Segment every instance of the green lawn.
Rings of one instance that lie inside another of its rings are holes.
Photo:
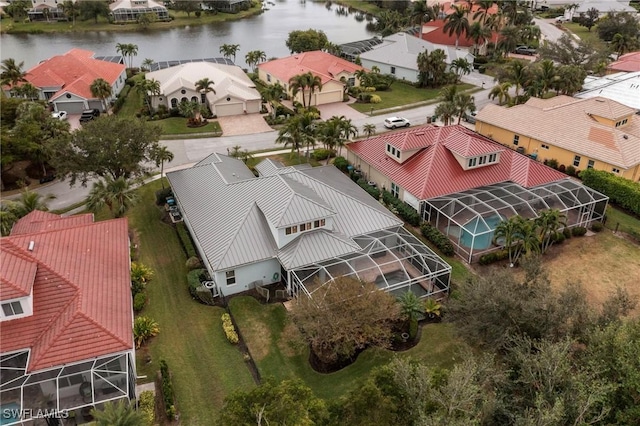
[[[610,205],[609,205],[606,212],[607,218],[606,227],[614,231],[619,223],[619,230],[623,232],[636,235],[640,235],[640,219],[630,215]]]
[[[368,349],[361,353],[355,363],[339,371],[329,374],[321,374],[311,368],[308,361],[309,349],[302,341],[298,330],[288,319],[285,309],[281,303],[263,305],[251,296],[233,297],[229,302],[229,307],[241,333],[257,365],[262,377],[271,376],[279,380],[296,377],[301,379],[320,397],[327,400],[337,399],[366,379],[372,369],[390,362],[394,356],[410,357],[430,365],[446,368],[450,368],[455,362],[457,350],[464,345],[453,336],[453,327],[449,324],[430,324],[422,327],[422,338],[418,345],[406,352],[395,352],[379,349]]]
[[[376,104],[366,103],[352,103],[350,106],[360,112],[371,114],[373,107],[373,116],[378,111],[384,109],[403,106],[411,104],[436,100],[440,93],[442,88],[433,89],[429,88],[418,88],[408,84],[397,82],[392,85],[390,90],[384,91],[372,92],[381,97],[382,102]],[[468,84],[460,84],[459,87],[462,91],[474,87]]]
[[[162,130],[163,135],[176,135],[185,134],[208,133],[221,133],[222,131],[218,121],[210,121],[206,126],[191,128],[193,127],[187,127],[187,120],[183,117],[171,117],[165,119],[154,121],[153,122],[158,124],[162,127],[163,131]]]
[[[173,227],[160,221],[162,210],[155,205],[155,191],[160,188],[160,182],[156,181],[137,189],[141,201],[128,214],[130,226],[139,236],[141,262],[151,267],[155,272],[154,280],[147,287],[149,302],[143,313],[159,322],[160,334],[148,344],[152,362],[145,365],[143,358],[144,350],[138,350],[138,375],[147,376],[145,382],[154,379],[160,359],[165,359],[172,371],[178,409],[181,415],[181,423],[187,425],[211,425],[225,397],[234,390],[241,389],[247,390],[254,386],[253,380],[238,349],[227,342],[222,330],[220,316],[225,311],[221,308],[206,306],[192,300],[187,288],[186,277],[185,257]]]
[[[140,111],[144,106],[144,99],[142,95],[135,87],[131,87],[127,94],[125,102],[117,113],[119,115],[125,117],[135,117]],[[132,77],[132,80],[137,83],[139,81],[144,79],[144,73],[140,73]]]
[[[578,23],[571,22],[569,23],[564,23],[563,26],[569,31],[577,36],[581,39],[586,40],[590,40],[600,42],[597,31],[596,26],[592,27],[590,32],[586,27],[578,25]]]

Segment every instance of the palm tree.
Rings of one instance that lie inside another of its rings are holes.
[[[292,93],[292,97],[295,99],[296,95],[300,92],[302,92],[302,97],[301,95],[303,105],[306,109],[306,100],[304,92],[308,85],[308,73],[306,74],[301,74],[295,75],[290,78],[289,82],[290,89]]]
[[[452,118],[456,116],[458,110],[456,106],[453,102],[441,102],[436,108],[434,112],[435,115],[441,118],[445,126],[448,126],[452,120]]]
[[[526,63],[522,61],[518,60],[512,60],[506,68],[506,73],[503,78],[503,81],[507,81],[511,83],[515,86],[515,91],[516,103],[519,96],[520,89],[525,86],[530,77]]]
[[[468,112],[474,112],[476,109],[474,97],[467,93],[458,93],[454,98],[453,102],[457,111],[458,120],[457,124],[460,124],[462,117]]]
[[[635,40],[630,37],[626,34],[616,33],[613,37],[611,41],[611,46],[616,53],[620,56],[631,49],[632,49],[635,44]]]
[[[323,50],[326,52],[330,54],[338,57],[342,54],[342,50],[339,44],[328,42],[324,45]]]
[[[275,102],[280,100],[285,94],[285,91],[283,87],[280,83],[276,83],[266,87],[263,92],[264,97],[271,107],[272,116],[275,116],[276,109],[275,106]]]
[[[183,101],[178,104],[178,111],[183,117],[187,118],[188,122],[193,122],[199,110],[199,104],[195,102],[191,101]]]
[[[506,101],[506,103],[510,102],[511,98],[509,92],[512,86],[511,82],[503,82],[493,87],[489,93],[488,97],[493,100],[497,97],[499,101],[499,105],[503,105]]]
[[[318,138],[323,144],[325,149],[334,149],[337,144],[337,140],[341,138],[342,132],[338,122],[332,118],[321,123],[318,130]]]
[[[133,329],[134,339],[136,344],[136,348],[140,348],[141,345],[147,340],[155,336],[159,333],[159,329],[158,325],[156,321],[148,317],[142,316],[135,318]]]
[[[521,232],[522,219],[519,215],[515,215],[506,220],[504,220],[497,225],[494,232],[494,243],[502,245],[507,248],[509,258],[510,266],[514,266],[516,259],[517,261],[516,252],[517,248],[514,246],[518,239],[518,236]]]
[[[122,55],[125,59],[129,58],[129,64],[128,68],[132,68],[132,57],[137,56],[138,50],[138,46],[134,44],[128,43],[116,43],[116,51]]]
[[[540,253],[540,242],[538,239],[535,223],[526,219],[522,219],[520,227],[520,235],[519,233],[521,251],[518,253],[525,253],[526,256],[529,256]],[[516,259],[517,262],[517,256]]]
[[[538,64],[536,71],[536,79],[540,84],[541,96],[544,96],[551,88],[556,78],[556,72],[554,62],[548,59],[545,59]]]
[[[307,105],[311,107],[312,97],[313,94],[316,90],[321,91],[323,86],[321,77],[314,74],[308,71],[307,76],[307,87],[309,90],[309,100]]]
[[[474,42],[473,54],[477,54],[480,49],[480,46],[484,45],[489,38],[490,38],[492,33],[490,28],[484,25],[479,22],[475,22],[470,25],[468,35]]]
[[[120,177],[114,180],[111,176],[107,176],[95,182],[86,200],[86,205],[89,210],[96,213],[106,206],[114,217],[122,217],[130,207],[137,202],[137,197],[135,193],[131,191],[132,188],[130,183],[125,177]]]
[[[255,74],[256,68],[259,63],[266,60],[266,52],[259,50],[254,50],[249,52],[245,56],[245,61],[252,69]]]
[[[161,166],[161,171],[160,178],[162,187],[164,190],[164,183],[163,179],[164,173],[164,163],[172,161],[174,158],[174,154],[165,146],[160,146],[154,151],[153,156],[156,166]]]
[[[78,14],[79,10],[79,6],[77,4],[75,0],[65,0],[62,5],[62,9],[64,14],[66,15],[67,19],[68,19],[70,15],[72,18],[72,25],[75,26],[75,19]]]
[[[214,83],[214,81],[213,81],[208,78],[204,78],[197,81],[196,80],[195,86],[195,90],[202,94],[203,93],[205,94],[211,92],[216,93],[213,87]]]
[[[137,81],[135,86],[138,93],[140,93],[144,98],[144,100],[147,105],[149,109],[149,113],[151,116],[153,112],[152,105],[151,96],[158,96],[161,92],[160,82],[154,79],[146,80],[148,79],[143,79]]]
[[[341,155],[341,151],[346,142],[352,138],[358,136],[358,131],[357,127],[353,124],[351,119],[347,119],[343,116],[337,117],[333,116],[332,119],[335,119],[341,131],[341,138],[339,139],[337,144],[339,148],[339,155]]]
[[[91,414],[94,419],[94,423],[99,426],[143,426],[146,424],[141,412],[136,411],[134,406],[122,399],[121,399],[116,402],[107,402],[104,406],[102,410],[92,409]]]
[[[9,235],[14,224],[18,219],[12,207],[13,207],[12,202],[2,202],[0,205],[0,235],[5,236]]]
[[[450,69],[457,75],[458,79],[457,81],[460,82],[462,76],[470,74],[470,73],[473,68],[472,64],[468,62],[465,58],[457,58],[451,62]]]
[[[455,85],[451,85],[444,87],[440,92],[440,98],[441,98],[443,102],[453,102],[456,96],[459,92],[458,89],[459,87]]]
[[[233,56],[233,60],[234,64],[236,60],[236,55],[239,50],[240,46],[239,44],[224,44],[220,46],[219,50],[222,55],[227,59]]]
[[[300,159],[300,148],[305,145],[308,149],[315,144],[315,138],[317,129],[314,122],[317,116],[314,112],[306,112],[305,113],[292,117],[285,126],[281,129],[275,142],[278,144],[282,143],[286,146],[291,146],[292,152],[296,151]]]
[[[510,52],[514,51],[517,47],[520,34],[519,33],[519,29],[515,26],[511,25],[501,29],[500,34],[501,37],[496,47],[500,51],[506,56]]]
[[[92,82],[90,86],[90,90],[93,96],[100,99],[103,106],[103,110],[106,111],[108,110],[108,106],[105,100],[112,95],[112,88],[110,84],[105,80],[101,78],[97,78]]]
[[[504,21],[504,16],[500,10],[498,13],[489,17],[488,18],[485,23],[490,30],[495,33],[495,37],[493,42],[496,46],[498,43],[498,33],[502,30]]]
[[[11,93],[15,96],[24,98],[32,101],[39,99],[40,90],[29,82],[27,82],[19,86],[15,86],[11,88]]]
[[[550,209],[548,210],[544,210],[538,213],[538,217],[534,220],[539,232],[539,240],[541,252],[544,254],[553,242],[553,237],[561,227],[566,227],[566,216],[557,209]]]
[[[376,127],[375,125],[370,123],[367,123],[363,125],[363,133],[369,138],[376,133]]]
[[[39,193],[26,189],[21,192],[19,199],[11,202],[10,207],[13,213],[17,218],[21,218],[33,211],[39,210],[40,211],[48,211],[47,203],[56,197],[52,195],[47,195],[45,196]]]
[[[439,317],[441,313],[441,310],[442,306],[439,302],[434,299],[429,298],[425,300],[424,307],[425,312],[429,317],[430,318]]]
[[[447,32],[449,36],[456,34],[455,48],[457,49],[459,44],[459,39],[462,34],[467,34],[469,30],[469,22],[467,17],[466,8],[459,6],[453,5],[454,12],[445,18],[445,24],[443,28],[443,31]]]
[[[150,70],[151,65],[155,63],[155,62],[153,59],[149,58],[145,58],[142,63],[142,67],[147,70]]]
[[[401,315],[409,324],[410,338],[412,339],[416,338],[418,318],[424,313],[424,305],[416,295],[412,291],[407,291],[397,298],[401,308],[400,307]]]
[[[27,73],[23,70],[24,62],[16,63],[15,59],[11,58],[6,59],[2,60],[2,65],[0,68],[0,83],[3,85],[15,86],[23,82],[27,82],[26,77]]]
[[[480,0],[475,2],[480,8],[474,13],[473,18],[474,20],[480,18],[480,22],[481,22],[483,26],[486,22],[488,17],[490,17],[488,10],[494,5],[494,0]]]

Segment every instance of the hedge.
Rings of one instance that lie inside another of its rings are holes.
[[[224,313],[221,318],[222,322],[223,329],[227,338],[230,343],[235,344],[239,343],[239,338],[234,326],[228,313]]]
[[[188,284],[190,293],[192,297],[196,297],[196,293],[197,289],[201,284],[201,275],[207,270],[203,269],[195,269],[188,272],[187,277]]]
[[[333,163],[335,167],[344,172],[346,172],[348,169],[349,164],[347,160],[343,157],[339,156],[334,159]]]
[[[436,228],[429,223],[425,221],[420,227],[422,235],[426,238],[438,248],[444,255],[449,256],[453,256],[455,252],[454,246],[448,238]]]
[[[161,387],[165,408],[166,415],[169,420],[174,420],[176,415],[175,402],[174,392],[170,373],[167,364],[165,360],[161,360],[160,363]]]
[[[329,149],[319,148],[321,149],[317,149],[311,154],[312,158],[318,161],[326,160],[335,156],[335,151]]]
[[[586,169],[581,172],[580,176],[584,184],[589,187],[604,194],[609,197],[611,201],[632,212],[637,215],[640,215],[640,183],[635,182],[607,172],[591,169]]]
[[[389,191],[383,190],[382,193],[383,200],[386,205],[390,205],[394,207],[397,213],[401,218],[412,226],[416,226],[420,225],[420,217],[418,213],[412,206],[405,202],[399,199],[394,196]]]
[[[482,265],[488,265],[492,263],[506,259],[508,259],[509,255],[508,250],[501,250],[493,252],[481,256],[479,259],[479,263]]]
[[[378,199],[380,198],[380,190],[376,187],[369,185],[367,181],[362,178],[360,178],[356,183],[366,191],[370,195],[377,200]]]
[[[155,394],[151,391],[143,391],[139,396],[138,403],[138,407],[147,425],[155,425]]]
[[[187,258],[196,257],[198,256],[188,231],[183,221],[176,224],[176,230],[179,238],[186,252]]]

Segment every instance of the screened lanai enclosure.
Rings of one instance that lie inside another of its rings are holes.
[[[6,425],[27,423],[32,425],[67,424],[83,423],[89,419],[90,408],[99,407],[105,402],[124,398],[135,398],[135,371],[132,365],[132,354],[124,353],[101,357],[91,360],[40,371],[31,374],[26,372],[27,363],[29,358],[29,350],[6,354],[0,356],[0,409],[2,413],[0,424]],[[54,420],[44,418],[49,413],[61,419],[62,423],[51,422]]]
[[[322,298],[334,279],[343,276],[349,276],[363,281],[375,283],[378,288],[398,296],[405,292],[410,291],[420,297],[444,298],[449,292],[451,267],[414,236],[402,227],[397,227],[354,237],[354,241],[363,249],[359,252],[352,253],[321,262],[290,270],[288,283],[290,294],[296,296],[306,295],[313,298]]]
[[[542,210],[557,209],[566,216],[567,227],[582,226],[586,227],[593,222],[603,220],[609,198],[571,179],[565,179],[530,188],[526,188],[511,182],[505,182],[426,200],[422,205],[422,218],[436,227],[452,241],[458,254],[470,263],[477,261],[482,254],[501,249],[500,241],[494,241],[494,230],[499,223],[515,215],[528,219],[535,219]]]
[[[116,8],[112,9],[111,14],[114,23],[125,22],[137,22],[140,16],[151,13],[156,15],[158,21],[166,21],[170,19],[169,17],[168,10],[163,6],[154,2],[145,0],[133,0],[130,2],[123,2]]]

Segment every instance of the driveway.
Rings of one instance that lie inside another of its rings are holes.
[[[224,136],[233,136],[269,132],[273,130],[266,122],[261,114],[251,114],[230,116],[220,117],[216,118],[222,129]]]
[[[348,119],[356,120],[364,118],[369,116],[364,114],[357,111],[349,106],[349,103],[341,102],[337,102],[333,103],[317,106],[321,113],[321,117],[324,121],[334,116],[344,116]]]

